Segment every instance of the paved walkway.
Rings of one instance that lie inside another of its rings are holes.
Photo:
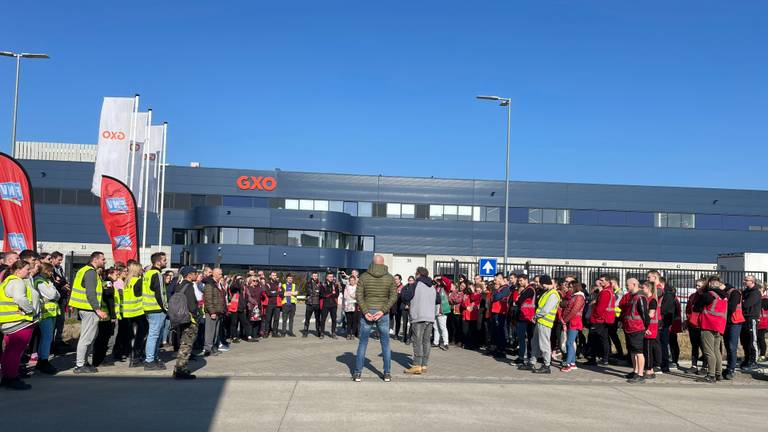
[[[552,375],[542,376],[516,370],[512,365],[474,352],[451,347],[449,351],[433,350],[429,375],[414,377],[401,373],[409,363],[411,347],[393,340],[393,383],[383,383],[378,376],[382,366],[378,341],[371,341],[362,384],[348,380],[358,342],[327,338],[321,340],[312,335],[308,338],[277,338],[255,343],[232,344],[232,351],[190,363],[200,379],[189,382],[171,381],[169,372],[149,372],[129,368],[123,363],[103,368],[94,376],[75,376],[69,369],[54,377],[31,377],[32,391],[17,393],[0,390],[0,408],[4,424],[23,425],[25,430],[72,430],[97,427],[112,430],[216,430],[293,431],[312,432],[358,430],[379,431],[419,430],[424,431],[460,431],[511,428],[526,430],[657,430],[765,430],[765,408],[768,383],[738,373],[734,381],[709,385],[696,382],[694,377],[681,371],[661,376],[655,381],[636,386],[627,384],[622,376],[629,370],[624,367],[582,369],[567,374],[554,370]],[[71,364],[70,355],[53,360],[59,367]],[[170,363],[174,353],[163,351],[162,357]],[[628,421],[625,411],[637,416]]]

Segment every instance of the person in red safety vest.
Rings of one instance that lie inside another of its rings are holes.
[[[714,383],[724,378],[722,374],[722,357],[720,348],[726,328],[728,307],[727,293],[723,290],[724,286],[718,276],[713,276],[708,279],[707,284],[692,310],[700,313],[700,322],[702,349],[708,365],[707,375],[700,380],[709,383]]]
[[[619,306],[621,310],[620,316],[623,330],[624,330],[627,349],[632,359],[633,371],[627,377],[629,383],[641,383],[645,381],[644,376],[645,357],[644,354],[644,337],[650,323],[650,319],[647,299],[644,293],[640,293],[640,287],[639,282],[636,278],[631,278],[626,281],[627,289],[627,294],[623,296]]]

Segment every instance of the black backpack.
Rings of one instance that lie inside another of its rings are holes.
[[[191,322],[191,314],[189,309],[185,292],[188,288],[190,284],[181,284],[175,291],[171,297],[168,304],[168,317],[172,325],[176,326],[189,323]]]

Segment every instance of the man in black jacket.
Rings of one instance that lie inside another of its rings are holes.
[[[742,292],[742,309],[745,321],[742,325],[740,337],[742,346],[745,354],[743,362],[741,364],[741,370],[750,372],[757,367],[757,354],[758,350],[757,337],[757,325],[760,317],[761,307],[761,294],[754,276],[749,275],[744,278],[744,288]]]
[[[302,337],[306,338],[308,335],[311,318],[314,314],[315,320],[316,336],[321,337],[321,329],[320,322],[321,318],[320,301],[320,290],[323,282],[319,281],[318,272],[313,272],[309,281],[305,285],[306,306],[304,328]]]
[[[264,338],[268,338],[270,335],[274,337],[280,337],[279,327],[279,323],[282,307],[281,302],[283,294],[281,285],[277,277],[277,273],[273,271],[270,274],[270,279],[267,283],[266,291],[267,301],[268,301],[264,320],[262,326],[266,326]]]
[[[319,332],[321,340],[324,336],[325,330],[325,322],[330,314],[331,320],[331,338],[336,339],[336,316],[338,303],[337,303],[340,290],[338,283],[334,279],[333,273],[329,272],[326,275],[326,279],[320,288],[320,297],[322,300],[322,315],[320,321]]]
[[[189,265],[181,269],[179,273],[183,278],[182,282],[175,288],[175,292],[185,296],[188,309],[190,313],[190,322],[179,325],[179,330],[181,334],[179,350],[173,374],[174,378],[180,380],[187,380],[196,378],[187,368],[187,366],[198,331],[198,326],[197,324],[199,320],[197,303],[194,286],[193,284],[197,277],[197,270]]]
[[[659,277],[656,284],[659,301],[659,306],[660,314],[658,326],[659,326],[659,341],[661,348],[661,371],[665,373],[670,373],[670,361],[669,357],[670,347],[670,330],[675,317],[676,305],[676,290],[673,286],[668,285],[664,277]]]

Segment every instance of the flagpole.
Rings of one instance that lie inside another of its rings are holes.
[[[158,203],[159,205],[159,233],[158,238],[159,250],[161,251],[162,247],[162,243],[164,208],[164,194],[165,184],[166,162],[167,140],[167,122],[163,122],[163,139],[161,160],[162,159],[160,171],[160,182]]]
[[[132,186],[133,179],[134,175],[135,163],[135,139],[136,129],[138,117],[139,98],[139,94],[135,94],[134,99],[134,109],[131,124],[130,135],[131,133],[130,144],[131,156],[130,165],[130,169],[128,175],[128,180],[127,184]]]
[[[143,203],[143,214],[142,237],[142,248],[146,248],[147,219],[148,214],[147,203],[149,179],[149,170],[147,165],[147,169],[143,169],[144,173],[143,181],[144,183],[142,199]],[[151,133],[152,111],[153,110],[149,109],[147,119],[147,130],[144,145],[145,150],[151,139]],[[142,159],[146,159],[142,150]],[[145,166],[146,164],[141,165]]]
[[[145,172],[148,165],[147,154],[146,155],[147,146],[149,142],[149,130],[151,126],[151,115],[152,109],[147,109],[147,121],[145,126],[145,132],[143,146],[140,150],[141,163],[140,167],[139,180],[137,185],[138,187],[138,204],[140,208],[143,207],[143,197],[145,193],[143,189]]]

